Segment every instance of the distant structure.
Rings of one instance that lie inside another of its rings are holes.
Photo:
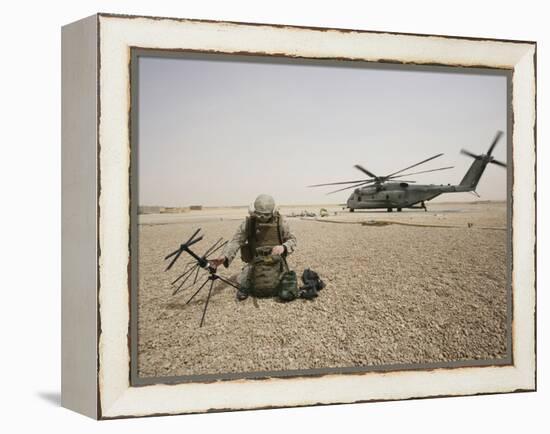
[[[181,213],[186,212],[190,209],[183,207],[164,207],[160,209],[160,213]]]
[[[138,214],[164,214],[179,213],[183,213],[188,212],[191,208],[191,210],[196,209],[201,210],[203,206],[179,207],[172,207],[150,206],[138,206]]]
[[[161,207],[159,206],[139,206],[138,209],[138,214],[157,214],[161,212]]]
[[[192,205],[191,207],[190,205],[190,210],[202,210],[203,208],[203,206],[201,205]]]

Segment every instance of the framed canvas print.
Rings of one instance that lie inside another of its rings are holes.
[[[98,14],[62,28],[63,247],[62,252],[62,405],[96,419],[529,391],[536,390],[535,295],[536,44],[532,42]]]

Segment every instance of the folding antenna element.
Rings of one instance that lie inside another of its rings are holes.
[[[202,235],[198,236],[201,229],[199,228],[193,233],[191,237],[176,250],[167,255],[164,260],[172,259],[164,271],[170,270],[180,256],[184,252],[191,256],[193,260],[185,265],[189,267],[171,283],[174,285],[181,280],[177,288],[173,291],[172,295],[176,295],[188,280],[194,275],[193,281],[186,289],[192,287],[197,283],[199,272],[202,269],[208,272],[208,276],[202,283],[194,294],[187,300],[186,305],[205,287],[209,280],[210,284],[199,327],[203,325],[206,313],[211,296],[213,287],[215,281],[219,280],[239,290],[238,284],[216,273],[217,269],[210,264],[209,259],[216,252],[227,244],[227,241],[223,242],[222,238],[218,239],[213,245],[208,248],[201,257],[189,248],[203,239]]]

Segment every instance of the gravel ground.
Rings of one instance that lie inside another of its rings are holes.
[[[170,284],[182,271],[188,258],[180,259],[171,271],[163,272],[166,264],[163,257],[200,226],[206,235],[197,250],[202,251],[219,237],[230,238],[238,225],[242,211],[220,212],[218,217],[201,220],[199,212],[168,224],[153,224],[155,220],[148,216],[140,226],[138,312],[138,376],[143,377],[174,376],[280,370],[368,366],[402,363],[422,363],[505,358],[507,354],[506,235],[506,208],[504,203],[431,205],[428,213],[414,210],[397,213],[339,213],[330,220],[349,222],[369,220],[391,220],[410,223],[460,226],[451,228],[438,228],[395,225],[381,226],[329,223],[291,218],[289,222],[298,240],[298,249],[289,258],[289,265],[300,274],[307,266],[318,272],[327,286],[313,302],[301,299],[284,304],[274,299],[249,299],[237,302],[234,289],[217,281],[208,309],[204,326],[198,328],[207,293],[204,289],[189,305],[184,304],[194,291],[188,290],[173,297]],[[243,264],[236,259],[228,269],[221,268],[221,274],[235,280]]]

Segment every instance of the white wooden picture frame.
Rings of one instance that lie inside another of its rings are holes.
[[[513,41],[268,25],[98,14],[63,27],[62,36],[62,161],[63,165],[62,298],[62,405],[93,418],[101,419],[309,405],[528,391],[536,390],[535,308],[536,304],[535,269],[536,219],[535,201],[536,179],[536,43],[527,41]],[[512,345],[511,362],[505,365],[343,373],[257,380],[242,378],[219,381],[195,381],[172,384],[133,385],[131,381],[131,251],[130,247],[131,207],[130,171],[132,150],[130,125],[132,49],[138,49],[274,56],[310,59],[339,59],[414,65],[441,65],[459,68],[495,68],[511,72],[512,89],[511,108],[513,123],[511,138],[513,166],[511,233]]]

